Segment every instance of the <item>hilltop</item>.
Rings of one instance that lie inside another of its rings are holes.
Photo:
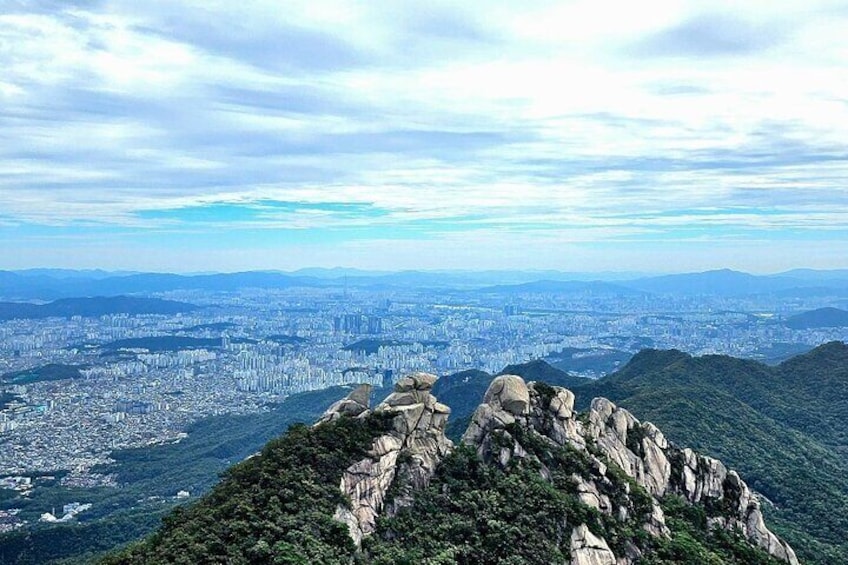
[[[793,329],[806,329],[836,327],[844,327],[848,326],[848,311],[831,307],[826,307],[802,313],[791,317],[786,320],[786,325]]]
[[[848,511],[848,439],[848,345],[834,341],[772,367],[753,361],[717,355],[697,357],[676,350],[643,350],[618,371],[598,380],[579,379],[540,361],[511,366],[503,370],[527,379],[561,383],[576,394],[576,407],[581,410],[589,409],[592,398],[605,397],[658,425],[673,441],[696,448],[737,468],[756,491],[765,495],[772,504],[765,507],[778,533],[790,541],[805,561],[819,563],[848,562],[848,545],[845,541]],[[480,372],[447,375],[438,381],[439,398],[454,409],[447,433],[454,440],[460,439],[475,407],[469,399],[483,391],[496,376]]]
[[[595,381],[572,376],[541,361],[510,366],[507,371],[530,381],[548,380],[575,392],[575,410],[589,411],[593,397],[605,397],[641,418],[653,421],[669,440],[718,459],[737,470],[754,491],[765,495],[763,510],[773,532],[790,543],[804,563],[830,564],[848,561],[844,532],[848,531],[848,451],[844,449],[848,416],[848,345],[834,341],[774,367],[724,356],[695,357],[679,351],[644,350],[616,373]],[[126,487],[102,495],[125,505],[150,494],[171,493],[186,486],[186,476],[193,480],[192,493],[202,493],[217,482],[217,472],[248,454],[257,452],[268,439],[284,432],[292,422],[312,422],[330,403],[346,395],[350,388],[305,393],[286,400],[269,414],[214,418],[197,425],[182,444],[115,453],[118,464],[102,471],[116,474]],[[44,563],[64,557],[79,560],[82,553],[102,551],[152,531],[162,511],[142,506],[95,520],[49,529],[0,536],[0,555],[19,563]],[[495,375],[479,371],[467,371],[440,377],[430,392],[453,410],[444,429],[448,438],[459,444]],[[57,494],[48,488],[40,499],[32,501],[33,509]],[[390,392],[379,388],[371,394],[377,403]]]

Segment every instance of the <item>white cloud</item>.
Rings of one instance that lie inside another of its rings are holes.
[[[351,203],[371,206],[375,214],[358,218],[337,209],[293,209],[230,223],[229,229],[345,229],[371,224],[385,230],[373,245],[389,245],[391,229],[412,226],[434,235],[451,221],[470,238],[475,225],[499,230],[527,246],[616,241],[649,232],[674,239],[673,229],[690,226],[714,230],[716,240],[730,228],[763,231],[838,230],[845,225],[848,127],[846,11],[836,2],[689,2],[668,0],[637,4],[579,1],[565,3],[538,1],[523,4],[291,2],[282,10],[278,2],[108,2],[58,11],[20,8],[0,17],[0,198],[4,222],[37,226],[109,225],[143,229],[197,229],[198,222],[148,217],[145,212],[275,200],[306,205]],[[473,232],[493,239],[496,232]]]

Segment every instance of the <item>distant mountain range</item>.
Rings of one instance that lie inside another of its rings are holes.
[[[780,275],[768,276],[758,276],[731,270],[724,269],[699,273],[695,273],[671,275],[641,279],[627,282],[629,286],[654,294],[714,295],[725,296],[738,296],[769,293],[807,286],[812,282],[808,279],[794,279]]]
[[[625,296],[644,295],[644,292],[627,286],[601,281],[574,281],[540,280],[513,285],[499,285],[477,289],[472,291],[487,294],[512,295],[525,294],[566,294],[588,296],[596,295],[611,296]]]
[[[829,271],[797,270],[775,275],[755,275],[729,270],[721,270],[673,275],[628,278],[610,273],[587,274],[550,271],[514,271],[456,272],[410,271],[391,273],[335,269],[307,269],[293,273],[258,271],[235,273],[184,275],[156,273],[112,273],[101,271],[77,271],[37,269],[17,272],[0,271],[0,297],[9,300],[52,300],[65,297],[97,296],[158,293],[179,290],[235,291],[245,288],[277,288],[308,287],[339,288],[350,287],[380,289],[404,288],[474,290],[491,294],[512,295],[525,293],[538,294],[579,294],[620,296],[647,293],[658,295],[705,295],[731,297],[768,294],[778,296],[811,296],[822,295],[848,297],[848,270]]]

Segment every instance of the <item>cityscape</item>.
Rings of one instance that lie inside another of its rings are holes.
[[[788,298],[768,294],[737,297],[656,294],[588,285],[568,293],[518,285],[477,289],[372,288],[343,285],[325,287],[253,288],[234,291],[176,290],[157,294],[158,298],[194,306],[188,311],[169,315],[116,313],[94,317],[79,316],[0,321],[0,447],[0,488],[25,493],[35,487],[35,478],[61,472],[61,484],[70,488],[120,487],[114,475],[98,472],[115,450],[181,442],[189,425],[209,416],[263,412],[292,394],[352,383],[390,386],[407,373],[424,370],[441,376],[473,368],[495,374],[511,364],[541,359],[578,377],[597,378],[614,371],[642,348],[677,349],[694,355],[725,354],[775,363],[831,340],[848,341],[848,327],[795,328],[785,322],[797,313],[845,301],[837,294]],[[82,499],[67,513],[44,507],[43,522],[70,520],[89,509]],[[0,513],[0,530],[8,531],[27,526],[12,507]]]

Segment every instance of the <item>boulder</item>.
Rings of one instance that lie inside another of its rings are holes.
[[[525,415],[529,412],[530,398],[528,387],[521,377],[513,375],[502,375],[495,378],[490,384],[484,396],[483,402],[502,409],[514,415]]]
[[[357,417],[368,411],[370,403],[370,398],[372,387],[370,384],[362,384],[357,387],[343,399],[338,401],[330,406],[321,417],[315,425],[334,420],[344,415],[353,417]]]

